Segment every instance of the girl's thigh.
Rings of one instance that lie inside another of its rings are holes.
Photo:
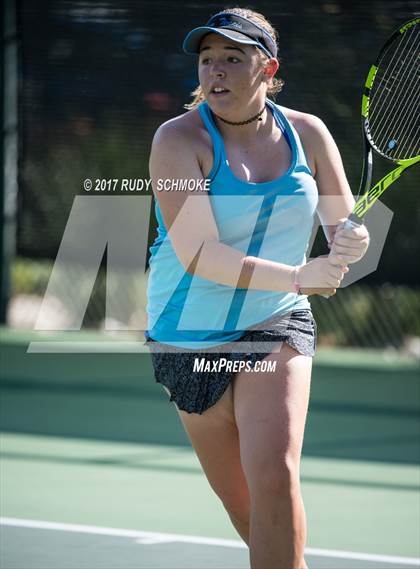
[[[211,407],[201,414],[186,412],[177,408],[178,413],[192,445],[202,466],[209,484],[219,497],[230,514],[237,518],[246,520],[249,515],[249,495],[246,480],[242,468],[240,456],[239,436],[234,416],[232,387],[230,383],[222,397]]]
[[[243,371],[235,376],[233,383],[234,413],[239,435],[241,461],[249,489],[257,489],[265,481],[276,489],[279,485],[290,482],[290,476],[298,474],[310,392],[312,358],[302,355],[285,343],[280,343],[278,347],[263,360],[275,362],[275,371],[255,372]]]

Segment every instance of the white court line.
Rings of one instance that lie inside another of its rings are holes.
[[[310,548],[305,548],[305,554],[317,556],[321,556],[337,558],[372,561],[374,562],[395,563],[414,566],[420,566],[420,558],[416,558],[402,557],[360,553],[335,550],[314,549]]]
[[[137,540],[154,541],[161,543],[171,541],[231,547],[243,548],[247,547],[245,543],[237,540],[233,540],[221,539],[175,534],[160,533],[114,528],[101,527],[85,525],[57,523],[34,520],[10,518],[4,517],[0,519],[0,525],[14,526],[41,529],[45,529],[101,535],[105,535],[136,538]]]
[[[35,520],[0,517],[0,525],[31,528],[74,532],[87,534],[106,535],[121,537],[129,537],[136,538],[139,543],[144,544],[178,542],[240,548],[248,548],[244,542],[236,540],[220,539],[186,535],[148,532],[133,530],[74,524],[57,523]],[[415,558],[379,555],[333,550],[305,548],[305,554],[316,556],[320,556],[388,563],[396,563],[413,566],[420,566],[420,558]]]

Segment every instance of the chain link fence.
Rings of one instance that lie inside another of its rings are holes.
[[[75,197],[86,194],[82,187],[84,179],[147,178],[151,142],[158,125],[182,113],[191,91],[197,86],[196,63],[182,53],[181,44],[186,32],[207,19],[211,12],[223,6],[187,2],[181,14],[178,3],[168,0],[155,4],[141,0],[109,1],[106,6],[72,0],[34,3],[24,0],[17,5],[19,49],[19,180],[16,258],[12,268],[12,294],[8,309],[9,325],[33,330]],[[277,103],[319,116],[328,125],[339,147],[351,188],[356,189],[360,178],[361,145],[359,108],[362,82],[371,63],[371,55],[395,27],[419,9],[416,0],[396,0],[391,3],[354,1],[350,11],[342,1],[316,2],[307,0],[286,6],[261,0],[257,9],[267,15],[280,34],[281,76],[286,82]],[[420,212],[417,189],[419,178],[413,170],[399,182],[399,191],[390,191],[385,202],[395,215],[381,259],[381,268],[365,280],[341,290],[332,298],[311,297],[312,308],[318,324],[320,346],[386,349],[420,356],[420,309],[419,265],[413,262],[419,251]],[[107,275],[103,266],[93,287],[75,271],[61,283],[62,293],[49,308],[44,326],[59,330],[75,327],[74,300],[83,293],[91,295],[80,326],[97,329],[145,329],[147,273],[134,272],[120,285],[120,275]],[[152,219],[149,225],[149,246],[157,223]],[[119,286],[108,307],[106,298]],[[384,175],[380,164],[374,175]]]

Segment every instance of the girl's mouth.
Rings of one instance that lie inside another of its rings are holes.
[[[229,90],[222,87],[216,87],[211,90],[211,94],[217,97],[225,96],[226,95],[230,92]]]

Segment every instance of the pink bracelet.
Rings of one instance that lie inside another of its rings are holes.
[[[293,276],[293,280],[294,292],[297,294],[301,293],[300,292],[300,285],[298,281],[298,271],[300,268],[300,266],[296,266],[294,270]]]

